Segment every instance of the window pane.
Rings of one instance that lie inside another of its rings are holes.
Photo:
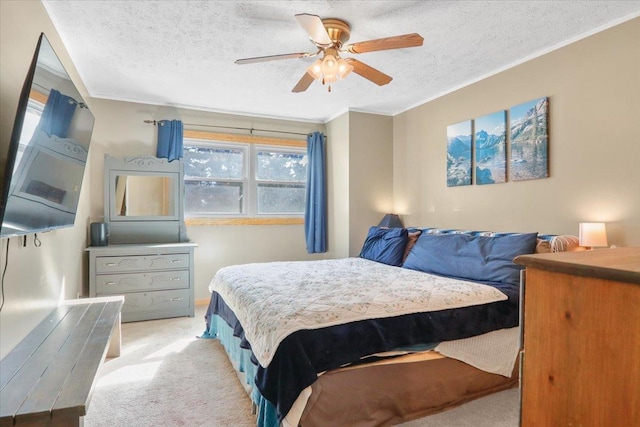
[[[184,146],[184,159],[185,177],[189,177],[198,178],[202,177],[218,179],[244,179],[244,150],[240,149],[216,147],[206,147]]]
[[[263,214],[273,214],[277,213],[284,214],[300,214],[304,213],[305,207],[305,185],[265,184],[258,184],[258,213]]]
[[[257,154],[256,180],[272,181],[305,182],[307,170],[307,156],[303,153],[297,153],[273,151],[264,151],[260,150]]]
[[[224,214],[238,214],[242,213],[243,183],[233,183],[209,181],[194,181],[190,180],[185,182],[185,211],[191,213]]]

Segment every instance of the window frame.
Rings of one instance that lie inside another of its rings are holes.
[[[251,151],[252,172],[250,176],[250,187],[255,193],[252,199],[252,207],[255,211],[253,216],[258,217],[303,217],[305,213],[259,213],[259,205],[258,190],[260,184],[283,185],[302,185],[306,190],[306,177],[303,182],[297,181],[274,180],[258,179],[258,153],[261,152],[292,154],[301,154],[306,155],[306,151],[299,148],[277,146],[261,144],[252,144]]]
[[[306,154],[306,140],[283,139],[248,135],[230,134],[185,130],[183,135],[185,146],[227,146],[231,148],[247,147],[244,172],[247,185],[243,190],[244,198],[243,202],[245,209],[242,214],[218,214],[204,215],[196,213],[188,213],[185,208],[185,224],[190,225],[273,225],[304,224],[304,214],[284,214],[258,213],[257,199],[258,183],[292,184],[292,181],[269,181],[256,179],[257,167],[257,151],[286,152],[297,152]],[[221,181],[232,181],[230,180],[217,180]]]
[[[248,204],[248,192],[250,185],[250,160],[251,152],[249,144],[214,142],[208,142],[200,140],[193,140],[188,146],[196,147],[225,149],[242,151],[243,155],[243,172],[241,178],[214,178],[200,177],[197,179],[189,179],[185,176],[187,171],[185,166],[185,174],[183,178],[185,183],[188,181],[214,181],[229,184],[236,183],[240,183],[242,187],[241,212],[237,213],[201,214],[202,217],[246,217],[249,211]],[[187,212],[185,208],[185,217],[187,217]],[[186,193],[186,184],[185,191]]]

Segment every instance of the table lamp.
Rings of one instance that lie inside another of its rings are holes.
[[[608,246],[605,223],[579,223],[579,245],[585,247],[589,250],[593,249],[593,247],[604,247]]]
[[[379,227],[394,228],[402,228],[403,226],[402,222],[398,214],[385,214],[385,215],[381,221],[378,225]]]

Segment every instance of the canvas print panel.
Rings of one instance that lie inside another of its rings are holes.
[[[447,187],[457,186],[470,185],[472,181],[471,159],[472,155],[472,123],[470,120],[447,126]]]
[[[475,148],[476,184],[480,185],[485,184],[504,183],[506,180],[506,113],[504,110],[481,117],[475,120],[475,134],[474,136]]]
[[[510,161],[510,179],[514,181],[544,178],[549,177],[548,166],[548,98],[544,97],[521,104],[510,109],[511,156]]]

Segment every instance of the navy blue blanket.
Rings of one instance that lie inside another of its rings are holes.
[[[517,326],[519,319],[519,288],[514,286],[484,282],[499,289],[508,296],[508,300],[475,306],[362,321],[311,330],[300,330],[290,335],[282,341],[268,367],[264,369],[253,356],[251,361],[258,366],[255,383],[262,396],[275,405],[280,421],[287,414],[300,392],[317,380],[317,373],[338,368],[366,356],[403,347],[466,338],[495,330]],[[229,309],[221,297],[214,292],[206,315],[207,331],[210,330],[211,315],[218,315],[233,329],[236,336],[241,338],[241,347],[251,349],[250,344],[244,338],[244,332],[233,311]]]

